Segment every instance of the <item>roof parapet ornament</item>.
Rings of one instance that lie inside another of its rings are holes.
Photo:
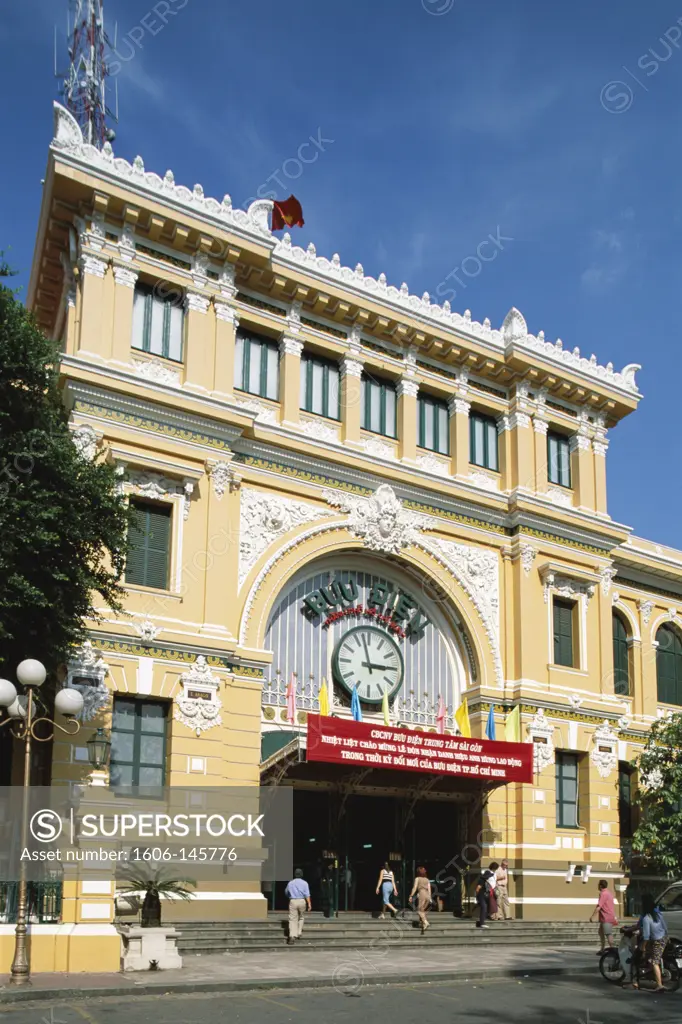
[[[502,329],[503,337],[506,345],[510,345],[517,341],[525,340],[528,335],[528,330],[526,320],[516,307],[511,307],[503,322]]]

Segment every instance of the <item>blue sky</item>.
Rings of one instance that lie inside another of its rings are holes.
[[[149,170],[173,169],[178,183],[203,185],[206,193],[242,204],[269,180],[279,198],[295,192],[303,204],[306,224],[295,240],[328,256],[338,250],[344,263],[410,286],[411,292],[447,295],[443,280],[454,269],[462,282],[452,307],[498,326],[512,304],[522,309],[530,328],[617,366],[640,361],[641,408],[610,434],[609,497],[611,515],[648,538],[680,547],[680,384],[682,152],[682,2],[678,0],[548,3],[544,0],[287,0],[170,0],[166,26],[152,13],[156,0],[106,0],[107,21],[118,23],[120,121],[114,151],[130,159],[140,152]],[[4,160],[0,161],[0,241],[26,284],[52,121],[53,24],[64,25],[67,0],[3,0],[0,41]],[[498,232],[507,239],[497,258],[471,278],[459,269],[483,239]],[[300,145],[319,133],[324,140],[318,159],[304,166],[296,161]]]

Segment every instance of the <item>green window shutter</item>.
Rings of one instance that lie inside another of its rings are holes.
[[[553,611],[554,646],[554,664],[572,667],[574,662],[573,651],[573,604],[555,599]]]
[[[133,522],[129,534],[129,547],[125,574],[126,582],[159,589],[166,589],[168,585],[171,509],[167,506],[154,506],[132,501]]]
[[[657,632],[656,639],[658,643],[657,654],[657,680],[658,700],[663,703],[667,703],[682,706],[682,641],[677,631],[667,626],[661,626]]]
[[[613,649],[614,671],[614,693],[625,695],[630,694],[629,665],[629,657],[626,627],[619,615],[613,614]]]

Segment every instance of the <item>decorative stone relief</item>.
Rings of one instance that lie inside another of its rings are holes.
[[[291,355],[297,358],[300,358],[303,350],[303,342],[296,338],[284,334],[280,340],[279,345],[279,351],[280,359],[287,355]]]
[[[339,443],[339,434],[337,429],[321,421],[301,420],[297,425],[297,429],[303,434],[320,441]]]
[[[582,595],[586,595],[588,599],[594,596],[595,590],[594,584],[580,581],[551,572],[547,572],[543,576],[544,600],[548,604],[550,591],[552,591],[562,598],[574,599]]]
[[[262,492],[248,487],[242,487],[240,502],[240,536],[239,581],[240,587],[259,558],[275,540],[297,527],[316,520],[334,515],[331,511],[309,503]]]
[[[93,427],[88,424],[82,424],[73,431],[71,436],[73,443],[81,457],[86,460],[92,462],[95,458],[97,452],[98,436]]]
[[[435,456],[430,455],[417,456],[416,463],[419,468],[424,471],[440,477],[450,477],[449,465]]]
[[[131,262],[134,258],[136,250],[136,246],[133,228],[131,225],[126,223],[123,226],[118,242],[119,252],[121,259],[127,262]]]
[[[276,424],[278,420],[277,410],[268,406],[263,405],[255,399],[242,399],[235,396],[232,400],[232,404],[256,414],[257,421],[264,424]]]
[[[238,312],[235,308],[226,303],[214,300],[214,306],[217,319],[231,324],[236,329],[238,328],[240,320]]]
[[[612,566],[604,566],[599,572],[601,579],[601,589],[603,596],[607,597],[610,592],[612,583],[617,574],[617,570]]]
[[[496,552],[455,542],[428,537],[428,547],[439,554],[451,568],[456,576],[466,582],[468,586],[475,596],[484,616],[488,618],[497,636],[499,632],[499,566]]]
[[[140,622],[134,622],[133,627],[135,631],[140,637],[143,642],[148,643],[152,643],[162,630],[154,624],[149,618],[147,618]]]
[[[573,507],[573,499],[570,491],[554,487],[549,487],[545,493],[545,496],[554,504],[564,507]]]
[[[237,489],[241,484],[241,476],[234,469],[231,463],[227,461],[209,461],[207,464],[207,469],[210,475],[213,489],[219,502],[221,501],[224,495],[228,490]]]
[[[540,708],[527,727],[527,733],[534,746],[534,772],[541,773],[545,768],[554,763],[555,757],[555,750],[553,741],[554,727],[546,716],[545,709]]]
[[[359,446],[369,455],[380,458],[392,461],[396,461],[397,457],[395,448],[390,445],[383,442],[376,438],[368,438],[359,442]]]
[[[528,576],[531,572],[533,563],[537,555],[536,549],[531,544],[522,544],[520,550],[520,554],[522,566],[525,575]]]
[[[106,685],[105,680],[109,667],[104,661],[100,651],[94,648],[90,641],[86,641],[68,662],[66,687],[77,690],[83,697],[84,703],[82,711],[79,717],[82,722],[90,721],[102,711],[110,707],[112,696]]]
[[[617,751],[618,735],[612,728],[609,720],[605,719],[593,734],[593,748],[590,754],[590,760],[596,768],[601,778],[608,778],[616,767],[618,759]]]
[[[391,486],[383,484],[371,496],[356,496],[333,490],[325,490],[322,495],[330,505],[349,513],[349,527],[356,536],[362,539],[368,549],[395,555],[415,541],[418,531],[423,528],[424,519],[415,513],[405,510]]]
[[[149,380],[162,384],[174,386],[180,386],[180,372],[173,369],[165,365],[158,359],[151,359],[147,360],[133,360],[134,372],[138,378]]]
[[[577,694],[571,694],[568,699],[571,706],[574,710],[578,710],[581,706],[583,702],[583,698]]]
[[[655,606],[654,602],[649,600],[638,600],[637,606],[641,614],[644,625],[648,625],[653,610]]]
[[[176,481],[168,479],[159,474],[155,474],[151,472],[131,470],[128,474],[128,482],[133,492],[157,500],[171,500],[177,496],[181,497],[183,520],[187,520],[189,514],[191,497],[194,490],[194,482],[190,480]]]
[[[477,487],[490,491],[499,491],[499,481],[496,479],[482,472],[473,471],[469,473],[466,479],[467,482]]]
[[[182,694],[175,699],[175,707],[174,718],[200,736],[200,734],[222,723],[220,712],[222,703],[218,695],[219,680],[212,672],[204,656],[198,656],[192,668],[181,676],[180,681],[183,688]]]

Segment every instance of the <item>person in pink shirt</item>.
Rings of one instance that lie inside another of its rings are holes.
[[[600,880],[598,887],[599,896],[597,904],[590,918],[590,922],[594,921],[595,914],[598,914],[599,926],[600,949],[598,955],[602,953],[606,947],[613,947],[613,937],[614,927],[619,923],[615,914],[614,897],[609,889],[607,880]]]

